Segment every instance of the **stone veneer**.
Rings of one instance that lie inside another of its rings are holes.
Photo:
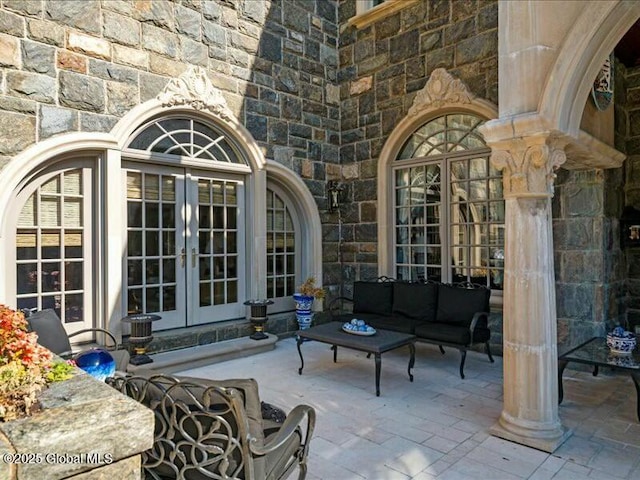
[[[43,409],[28,417],[0,424],[0,480],[35,479],[52,480],[61,479],[104,479],[141,480],[141,453],[153,445],[154,419],[152,411],[78,369],[76,374],[69,380],[52,384],[38,396]],[[24,454],[24,462],[7,463],[4,454]]]
[[[623,175],[622,168],[607,170],[572,171],[561,169],[557,175],[553,200],[553,225],[556,284],[556,301],[558,328],[558,350],[562,351],[579,344],[596,335],[602,335],[616,325],[624,324],[625,308],[625,261],[619,239],[619,219],[622,212],[622,193]]]
[[[1,0],[0,8],[0,169],[14,156],[37,142],[68,132],[107,132],[131,109],[157,95],[169,81],[183,73],[190,64],[205,67],[214,86],[221,90],[231,110],[258,143],[266,157],[287,166],[300,175],[317,201],[320,211],[326,208],[326,178],[340,178],[339,162],[340,100],[336,81],[338,36],[336,3],[332,0],[310,1],[199,0],[153,1],[39,1]],[[182,347],[191,342],[208,342],[246,333],[247,323],[242,327],[223,325],[203,334],[190,332],[179,343]],[[274,330],[292,331],[292,314],[279,325],[274,324]]]
[[[465,1],[445,2],[418,2],[364,28],[345,27],[340,38],[338,79],[341,93],[341,132],[340,159],[342,166],[345,205],[341,212],[326,215],[323,234],[326,277],[333,283],[343,280],[343,295],[351,296],[353,280],[374,278],[378,275],[377,234],[377,167],[379,155],[390,133],[407,114],[418,91],[422,89],[435,68],[443,68],[466,84],[472,93],[498,105],[498,32],[497,27],[498,3],[494,1]],[[344,0],[339,4],[339,25],[343,24],[355,14],[355,2]],[[500,311],[491,318],[492,342],[500,349],[502,324]]]
[[[640,67],[620,70],[619,80],[622,84],[620,89],[624,99],[621,106],[616,110],[618,130],[617,148],[627,154],[624,170],[625,176],[624,192],[625,196],[625,204],[640,209]],[[625,253],[627,265],[627,325],[633,332],[640,324],[640,248],[625,248]]]
[[[229,0],[123,1],[38,1],[2,0],[0,10],[0,168],[15,154],[39,141],[70,131],[108,132],[124,114],[137,105],[156,96],[170,79],[180,75],[189,64],[208,68],[213,85],[221,89],[231,109],[258,142],[266,156],[296,171],[303,179],[318,203],[323,224],[324,283],[333,295],[348,294],[355,279],[377,276],[377,159],[390,132],[405,114],[435,68],[443,67],[463,81],[476,96],[498,104],[498,1],[420,1],[361,29],[346,23],[356,13],[354,0],[280,1]],[[624,180],[618,171],[561,172],[553,202],[558,314],[560,342],[572,344],[624,316],[624,259],[617,247],[619,208],[616,189]],[[616,122],[626,124],[625,148],[617,147],[628,154],[625,190],[627,204],[638,204],[635,175],[640,134],[637,130],[639,73],[625,72],[627,107],[616,106]],[[218,341],[247,333],[247,324],[232,324],[185,332],[182,341],[166,335],[166,348]],[[629,320],[640,323],[640,252],[624,251],[629,267]],[[344,183],[344,205],[339,213],[326,213],[326,181],[335,179]],[[285,334],[296,328],[291,316],[274,319],[269,331]],[[492,314],[493,341],[500,346],[502,325],[500,312]]]

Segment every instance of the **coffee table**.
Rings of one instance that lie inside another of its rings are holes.
[[[636,403],[637,417],[640,420],[640,382],[640,352],[637,347],[630,355],[619,355],[611,353],[606,343],[606,338],[602,337],[594,337],[584,343],[558,357],[558,364],[559,404],[563,399],[563,385],[562,378],[563,372],[569,362],[573,362],[591,365],[594,367],[593,376],[597,376],[599,367],[604,366],[619,370],[627,371],[633,380],[636,390]]]
[[[407,345],[410,351],[410,357],[408,367],[409,380],[413,383],[413,376],[411,372],[415,362],[415,335],[378,329],[374,335],[368,336],[354,334],[343,331],[341,322],[330,322],[297,332],[297,347],[301,362],[299,372],[300,376],[304,367],[304,361],[301,346],[306,339],[313,340],[332,345],[332,349],[334,353],[334,363],[337,363],[337,347],[343,347],[373,354],[375,358],[375,370],[376,396],[380,396],[380,385],[381,357],[382,353]]]

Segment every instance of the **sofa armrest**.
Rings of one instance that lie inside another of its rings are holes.
[[[489,312],[476,312],[473,317],[469,327],[470,331],[470,344],[474,344],[474,333],[477,327],[488,328],[488,322]]]
[[[337,308],[337,306],[341,303],[346,301],[347,302],[353,304],[354,302],[355,301],[351,298],[345,296],[341,296],[333,299],[330,303],[328,307],[331,317],[333,317]]]
[[[313,433],[315,426],[316,413],[313,407],[306,405],[298,405],[288,414],[284,422],[278,431],[269,441],[260,446],[257,438],[253,437],[250,438],[250,450],[252,454],[260,456],[268,454],[278,449],[290,439],[296,432],[299,427],[303,426],[303,422],[306,416],[305,434],[303,439],[304,453],[305,458],[309,446],[309,442]]]

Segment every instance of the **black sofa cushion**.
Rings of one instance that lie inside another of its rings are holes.
[[[378,317],[367,322],[368,324],[377,329],[389,330],[409,334],[414,334],[417,325],[420,325],[424,323],[410,318],[399,316],[390,316],[388,317]]]
[[[467,346],[470,342],[470,331],[468,327],[458,325],[431,323],[429,324],[423,324],[416,327],[415,332],[419,339],[430,341],[435,343],[440,342]],[[474,332],[474,343],[483,343],[488,341],[490,337],[490,330],[485,328],[477,328]]]
[[[435,320],[438,295],[438,285],[429,283],[426,284],[422,283],[397,282],[393,284],[393,307],[392,311],[393,315],[400,315],[421,322],[431,322]]]
[[[392,299],[393,292],[392,283],[388,282],[378,282],[356,281],[354,284],[354,291],[353,295],[354,301],[353,310],[353,314],[368,313],[380,315],[390,315],[392,311]]]
[[[477,288],[469,289],[443,284],[438,286],[438,302],[437,307],[436,322],[454,325],[460,325],[469,326],[475,313],[478,312],[489,312],[489,306],[490,290],[486,288]]]
[[[351,322],[352,319],[364,320],[366,324],[371,324],[381,319],[383,320],[389,318],[388,316],[369,313],[360,313],[356,314],[352,313],[343,313],[345,314],[333,315],[332,317],[332,321],[343,322],[341,323]]]

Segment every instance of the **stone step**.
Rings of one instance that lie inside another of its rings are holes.
[[[261,340],[252,340],[248,336],[219,342],[157,353],[148,355],[154,362],[137,366],[130,365],[128,371],[133,373],[142,369],[146,370],[151,369],[164,373],[170,374],[215,363],[248,356],[274,349],[279,336],[267,334],[268,338]]]

